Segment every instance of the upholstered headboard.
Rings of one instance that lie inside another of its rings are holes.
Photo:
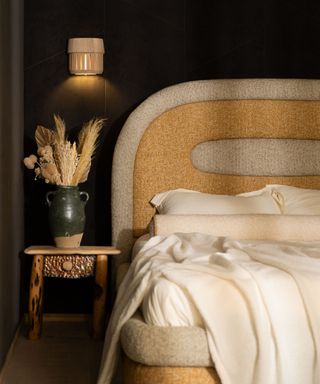
[[[280,183],[311,188],[320,188],[320,87],[320,81],[316,80],[212,80],[188,82],[166,88],[149,97],[130,115],[121,132],[114,153],[112,181],[112,218],[113,244],[122,250],[122,260],[128,259],[130,250],[135,238],[144,233],[154,212],[148,202],[155,193],[174,188],[188,188],[207,192],[223,194],[234,194],[259,188],[268,183]]]

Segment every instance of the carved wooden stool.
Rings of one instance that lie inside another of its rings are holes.
[[[28,335],[29,339],[35,340],[40,338],[42,325],[43,291],[43,278],[46,276],[51,277],[72,278],[72,279],[91,276],[95,275],[95,283],[93,311],[93,338],[99,338],[103,337],[106,311],[107,285],[107,267],[108,255],[115,255],[121,252],[114,247],[94,246],[83,246],[76,248],[59,248],[51,246],[32,246],[27,248],[24,252],[29,255],[33,255],[33,259],[30,283],[29,298],[29,331]]]

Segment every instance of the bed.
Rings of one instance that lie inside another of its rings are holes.
[[[149,232],[149,225],[156,211],[149,203],[153,196],[164,191],[179,189],[195,190],[207,194],[234,195],[263,189],[267,185],[284,185],[316,190],[320,189],[320,162],[318,154],[320,147],[320,80],[301,80],[253,79],[249,80],[212,80],[188,82],[166,88],[148,98],[130,115],[121,132],[115,149],[112,182],[112,218],[113,244],[123,251],[113,267],[113,277],[121,281],[130,264],[132,247],[137,239]],[[186,383],[217,384],[221,381],[209,350],[205,330],[200,326],[164,327],[146,324],[139,309],[122,325],[119,335],[125,384],[143,384]],[[99,384],[111,383],[110,366],[104,362],[110,348],[110,334],[106,342],[100,375]],[[314,216],[310,231],[301,240],[318,240],[318,217]],[[269,216],[271,229],[281,220],[287,220],[283,214]],[[290,235],[297,234],[302,225],[308,226],[310,221],[307,216],[302,215],[299,220],[303,220]],[[234,227],[241,227],[242,215],[237,215]],[[218,236],[225,236],[223,230]],[[254,221],[252,228],[257,227]],[[260,220],[259,216],[252,220]]]

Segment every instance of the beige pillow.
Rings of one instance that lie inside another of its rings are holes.
[[[250,196],[247,197],[243,196],[219,195],[203,193],[196,191],[181,189],[177,189],[160,193],[154,196],[150,202],[156,209],[158,213],[165,214],[171,214],[175,215],[184,214],[266,214],[280,214],[281,212],[279,207],[272,197],[270,191],[268,190],[258,195]]]
[[[300,215],[272,215],[268,214],[264,215],[257,215],[155,215],[153,219],[153,227],[154,235],[158,235],[167,236],[174,233],[190,233],[197,232],[217,236],[228,237],[239,240],[264,240],[287,241],[315,241],[320,240],[320,216]]]

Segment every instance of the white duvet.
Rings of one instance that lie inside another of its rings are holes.
[[[320,384],[320,378],[320,242],[305,243],[246,241],[238,241],[201,234],[176,234],[165,237],[155,236],[146,243],[134,260],[120,288],[106,336],[105,345],[98,384],[106,384],[110,383],[116,365],[120,347],[119,338],[122,325],[132,316],[143,301],[145,295],[155,280],[161,277],[179,286],[189,297],[199,314],[207,335],[209,348],[214,363],[223,384]]]

